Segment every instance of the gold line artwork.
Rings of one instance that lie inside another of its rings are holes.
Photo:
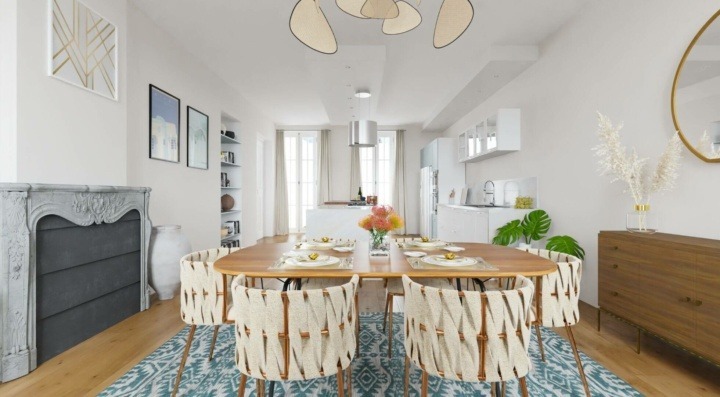
[[[50,71],[51,75],[68,82],[85,88],[102,95],[116,99],[117,75],[117,34],[115,25],[106,20],[78,0],[50,0],[52,12],[51,19],[52,39],[50,57]]]

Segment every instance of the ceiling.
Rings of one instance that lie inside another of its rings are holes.
[[[204,0],[132,0],[134,4],[177,40],[187,50],[205,62],[208,67],[255,105],[278,125],[342,125],[353,119],[370,117],[382,125],[420,124],[433,130],[440,130],[457,117],[458,102],[471,109],[485,99],[485,95],[472,95],[482,92],[489,73],[495,75],[504,68],[503,63],[494,63],[491,71],[483,70],[488,64],[488,52],[495,46],[520,46],[537,45],[559,28],[585,4],[588,0],[494,0],[472,1],[475,11],[474,20],[463,36],[445,49],[435,49],[432,44],[435,21],[441,2],[426,0],[417,5],[415,0],[408,1],[424,16],[420,27],[402,35],[388,36],[381,33],[382,21],[358,19],[344,13],[330,0],[322,0],[320,4],[336,36],[339,48],[336,54],[326,55],[315,52],[301,43],[290,33],[288,24],[294,1]],[[373,95],[369,100],[357,100],[352,93],[361,88],[369,89]],[[509,65],[507,69],[525,69]]]

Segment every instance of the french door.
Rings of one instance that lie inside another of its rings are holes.
[[[288,202],[289,232],[305,232],[306,220],[306,210],[316,208],[317,198],[318,131],[285,131],[284,136]]]

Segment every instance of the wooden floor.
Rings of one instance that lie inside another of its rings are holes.
[[[28,376],[0,385],[0,396],[71,396],[96,395],[167,340],[181,330],[184,325],[179,317],[179,299],[167,301],[156,301],[149,310],[138,314],[118,324],[43,364]],[[582,321],[573,328],[579,349],[631,384],[646,396],[720,396],[720,368],[716,367],[649,336],[642,339],[641,354],[635,354],[636,338],[637,334],[634,328],[607,315],[603,316],[601,333],[596,331],[596,309],[586,304],[581,305]],[[381,281],[363,281],[360,297],[362,311],[382,311],[384,307],[384,294]],[[276,242],[278,238],[268,238],[260,242]],[[558,329],[559,334],[565,336],[563,329]],[[712,350],[720,346],[707,346]]]

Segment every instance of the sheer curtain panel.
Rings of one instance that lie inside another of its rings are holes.
[[[318,178],[317,206],[321,205],[330,200],[331,195],[330,180],[329,153],[329,138],[330,130],[325,129],[320,132],[320,138]]]
[[[284,130],[276,130],[276,156],[275,201],[275,235],[286,235],[289,233],[288,226],[288,207],[287,184],[285,158],[284,137]]]
[[[406,187],[405,184],[405,167],[404,144],[404,138],[405,130],[397,130],[395,140],[395,165],[393,195],[393,206],[396,211],[403,219],[407,219],[406,211],[405,196]],[[401,234],[407,234],[405,225],[399,229],[394,233]]]

